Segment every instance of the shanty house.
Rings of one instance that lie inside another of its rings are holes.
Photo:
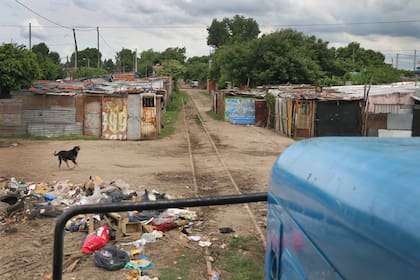
[[[228,90],[215,91],[212,95],[212,110],[229,122],[233,124],[266,126],[268,114],[266,100],[264,99],[265,93],[260,91],[243,91],[230,89]]]
[[[12,92],[12,99],[0,101],[0,134],[5,135],[22,135],[27,134],[44,136],[75,135],[95,136],[107,139],[132,140],[137,140],[157,137],[160,131],[166,95],[166,91],[162,89],[154,90],[151,81],[146,86],[144,81],[95,82],[90,81],[41,81],[35,82],[33,88]],[[159,83],[156,78],[153,83]]]
[[[304,138],[324,136],[360,136],[362,127],[361,112],[362,103],[360,98],[353,98],[331,93],[323,92],[312,86],[281,86],[277,88],[268,89],[268,94],[275,96],[274,125],[275,130],[286,136],[296,138]]]

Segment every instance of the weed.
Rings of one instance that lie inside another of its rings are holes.
[[[192,251],[188,253],[177,259],[176,263],[162,270],[159,277],[160,280],[165,280],[184,279],[188,279],[188,275],[195,272],[193,271],[199,264],[200,257]]]
[[[224,121],[224,117],[219,115],[213,111],[211,110],[209,111],[207,111],[206,114],[212,118],[212,119],[220,121]]]
[[[250,279],[263,279],[264,253],[264,249],[258,240],[248,237],[238,236],[240,237],[229,239],[227,248],[222,252],[222,261],[221,259],[223,270],[226,272],[225,279],[229,280]]]
[[[163,123],[164,127],[161,130],[159,136],[161,138],[165,137],[171,134],[175,131],[175,124],[177,120],[179,112],[182,108],[183,104],[185,104],[191,97],[184,91],[175,91],[169,96],[166,107],[166,111],[163,116]]]

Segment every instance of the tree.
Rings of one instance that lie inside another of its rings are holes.
[[[117,53],[116,56],[116,64],[117,70],[118,68],[120,72],[132,72],[134,68],[133,62],[134,60],[135,52],[132,51],[128,49],[122,48],[122,50]]]
[[[174,86],[176,89],[178,79],[180,79],[184,75],[186,71],[186,67],[180,62],[177,60],[172,60],[174,59],[170,60],[167,60],[163,61],[161,66],[157,69],[157,75],[171,76],[173,78],[174,82]]]
[[[182,63],[183,64],[185,63],[186,55],[185,57],[186,49],[185,47],[181,48],[176,47],[174,48],[168,48],[162,52],[161,53],[159,57],[160,62],[162,62],[166,60],[176,60]]]
[[[235,42],[244,42],[252,40],[257,38],[260,32],[258,24],[254,19],[250,18],[246,18],[242,16],[236,15],[231,19],[225,17],[220,23],[217,19],[213,19],[212,24],[207,28],[208,34],[207,41],[207,45],[217,48],[223,45]]]
[[[37,54],[36,57],[37,57],[37,61],[41,70],[39,79],[46,80],[54,80],[58,78],[58,75],[59,65],[56,65],[48,56],[44,56],[40,54]]]
[[[188,59],[186,63],[186,72],[184,78],[188,80],[195,80],[199,81],[200,84],[206,84],[207,79],[208,75],[209,65],[209,57],[207,56],[202,56],[200,57],[196,56]]]
[[[106,70],[109,73],[111,73],[115,71],[116,69],[116,67],[113,61],[111,60],[113,59],[106,59],[108,60],[104,60],[102,68]]]
[[[107,70],[106,69],[98,68],[88,68],[84,67],[84,68],[77,69],[73,74],[73,78],[76,79],[80,78],[89,77],[99,76],[107,74]]]
[[[233,19],[229,20],[228,21],[228,27],[230,31],[230,34],[231,40],[237,42],[250,41],[257,38],[260,32],[258,24],[254,19],[250,18],[246,18],[242,16],[236,15],[235,15]]]
[[[41,71],[40,79],[50,80],[54,80],[59,77],[63,77],[64,74],[62,70],[62,66],[60,62],[60,57],[58,53],[54,52],[50,52],[49,48],[45,43],[41,42],[41,43],[37,44],[32,47],[32,52],[36,54],[37,60],[40,67]]]
[[[298,83],[315,83],[325,77],[328,73],[322,66],[328,66],[334,62],[334,53],[328,50],[327,43],[317,39],[313,36],[307,36],[301,33],[291,29],[286,29],[269,34],[257,39],[252,40],[247,43],[241,42],[236,42],[223,46],[216,50],[214,61],[210,70],[210,76],[213,81],[217,81],[220,87],[224,87],[225,81],[230,81],[236,86],[249,85],[251,86],[269,84]]]
[[[151,74],[153,70],[153,66],[159,63],[160,63],[160,53],[158,52],[153,51],[153,49],[151,49],[141,52],[140,57],[138,60],[138,70],[141,76],[147,77]]]
[[[50,50],[49,49],[47,45],[44,43],[42,42],[38,44],[32,46],[32,52],[39,54],[43,55],[41,56],[46,56],[48,55]]]
[[[49,51],[48,56],[53,62],[54,63],[57,65],[61,64],[61,62],[60,55],[56,52],[50,52]]]
[[[98,49],[94,48],[87,48],[83,50],[78,52],[77,58],[78,62],[77,63],[78,67],[85,67],[100,68],[100,65],[98,65]],[[71,56],[71,61],[72,65],[74,65],[75,57],[75,53],[73,52]],[[101,59],[102,55],[99,51],[99,58]]]
[[[30,86],[33,80],[39,79],[40,75],[40,68],[37,61],[36,54],[29,51],[23,46],[15,44],[4,44],[0,46],[0,98],[10,98],[10,91],[22,88],[26,88]]]
[[[207,28],[208,34],[207,41],[207,45],[217,48],[227,43],[230,39],[230,34],[228,24],[228,19],[224,18],[220,23],[217,19],[213,19],[212,23],[211,23],[210,27]]]

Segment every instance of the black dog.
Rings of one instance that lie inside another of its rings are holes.
[[[69,160],[73,162],[75,167],[79,167],[76,161],[77,156],[79,151],[80,151],[80,147],[78,146],[76,146],[72,149],[67,151],[63,150],[58,152],[59,153],[54,152],[54,156],[58,156],[59,164],[59,168],[61,168],[61,164],[63,160],[66,164],[69,169],[68,160]]]

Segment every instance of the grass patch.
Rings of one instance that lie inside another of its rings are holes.
[[[204,91],[202,92],[204,96],[210,97],[213,95],[207,91]]]
[[[159,277],[160,280],[173,280],[180,279],[179,277],[183,277],[181,279],[188,279],[188,275],[193,272],[193,271],[200,263],[201,258],[194,252],[191,251],[186,254],[176,259],[176,264],[173,264],[169,267],[162,270]]]
[[[183,103],[185,104],[191,97],[184,91],[177,90],[170,95],[167,101],[166,107],[166,111],[163,116],[163,123],[164,127],[160,130],[159,138],[162,138],[172,134],[175,130],[175,124],[178,118],[179,113],[182,109]]]
[[[161,130],[159,136],[161,138],[165,137],[172,134],[175,130],[175,124],[177,120],[179,111],[167,111],[164,113],[163,122],[164,126]]]
[[[221,254],[222,256],[221,262],[223,270],[226,272],[224,279],[229,280],[259,279],[263,279],[264,255],[264,249],[259,241],[250,237],[245,237],[242,236],[230,239],[227,243],[228,243],[227,249],[223,250]]]
[[[215,111],[210,110],[205,113],[212,118],[212,119],[220,121],[224,121],[224,117],[221,116],[214,112]]]

